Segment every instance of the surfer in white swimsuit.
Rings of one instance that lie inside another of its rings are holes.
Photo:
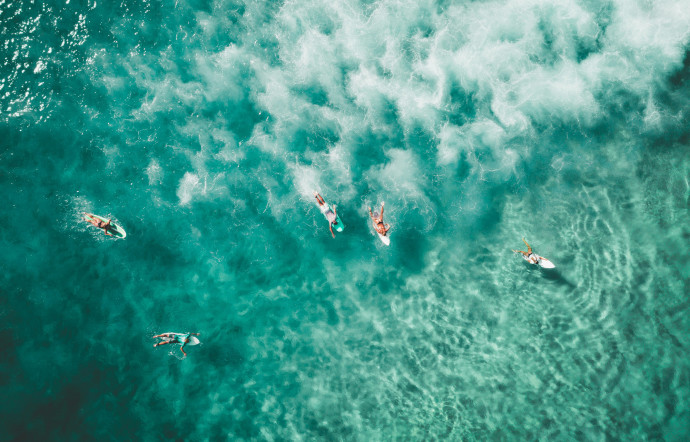
[[[525,239],[523,237],[523,243],[524,241],[528,248],[527,252],[523,251],[521,251],[510,249],[514,252],[523,254],[526,258],[527,261],[532,264],[538,264],[540,260],[539,256],[532,252],[532,250],[531,246],[527,243]]]
[[[153,345],[154,348],[162,345],[171,344],[181,344],[180,349],[186,358],[187,354],[183,349],[186,344],[190,342],[190,335],[199,336],[199,333],[165,333],[152,337],[162,339],[162,341],[157,343]]]
[[[369,212],[370,216],[373,221],[376,231],[383,236],[387,236],[387,232],[390,228],[390,225],[383,222],[384,204],[382,201],[380,215],[379,217],[375,217],[372,212],[371,208],[369,208]]]
[[[337,224],[337,212],[335,204],[332,210],[326,205],[324,199],[316,192],[313,193],[318,202],[320,211],[324,214],[329,222],[329,229],[334,239],[335,237],[332,226]]]

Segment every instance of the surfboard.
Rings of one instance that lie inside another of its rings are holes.
[[[555,265],[549,260],[543,257],[539,256],[539,265],[543,268],[555,268]]]
[[[186,345],[188,346],[193,345],[191,346],[200,344],[200,342],[198,338],[194,336],[189,336],[189,341]],[[171,341],[171,340],[183,337],[185,334],[169,332],[163,334],[172,334],[177,336],[174,338],[161,338],[165,341]],[[181,343],[177,343],[180,344],[181,346]]]
[[[336,219],[334,223],[333,224],[333,229],[338,232],[342,232],[344,229],[344,224],[337,213],[336,214]],[[326,214],[328,211],[332,211],[332,210],[328,203],[324,200],[324,204],[323,205],[319,205],[319,209],[324,216],[328,220]]]
[[[535,255],[539,258],[537,263],[543,268],[555,268],[555,265],[549,260],[545,258],[538,255]],[[532,264],[535,264],[531,262],[530,262],[528,257],[524,255],[522,255],[523,259],[524,259]]]
[[[115,223],[111,222],[112,229],[109,230],[109,232],[113,237],[118,238],[124,239],[126,236],[126,232],[122,227]],[[100,216],[88,213],[84,213],[84,220],[88,221],[91,219],[97,219],[107,223],[109,220]]]
[[[390,245],[390,238],[386,235],[381,235],[378,231],[376,232],[378,236],[385,245],[388,246]]]

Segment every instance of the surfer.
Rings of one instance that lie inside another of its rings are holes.
[[[110,218],[107,223],[87,213],[84,214],[88,217],[85,220],[95,226],[104,230],[105,235],[115,236],[108,232],[114,229],[113,228]]]
[[[384,204],[382,201],[381,208],[381,212],[379,217],[375,217],[372,212],[371,208],[369,208],[369,214],[373,221],[375,229],[380,235],[385,236],[387,235],[387,231],[390,229],[390,225],[383,222]]]
[[[541,257],[532,252],[532,248],[531,247],[526,241],[523,236],[523,242],[527,245],[528,249],[527,252],[523,251],[521,251],[510,249],[514,252],[523,254],[525,258],[529,263],[534,264],[538,264],[541,258]]]
[[[337,212],[335,204],[332,211],[326,204],[324,200],[317,191],[313,193],[319,205],[319,209],[326,217],[329,223],[329,229],[331,233],[333,238],[335,238],[335,235],[333,231],[333,226],[338,224],[337,217]]]
[[[180,349],[186,358],[187,354],[183,349],[190,341],[190,335],[199,336],[199,333],[165,333],[158,335],[152,337],[155,338],[159,338],[163,340],[153,345],[154,348],[162,345],[171,344],[181,344]]]

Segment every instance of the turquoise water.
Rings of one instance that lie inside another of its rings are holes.
[[[0,384],[1,440],[687,440],[690,436],[690,254],[690,125],[690,9],[683,0],[449,2],[420,0],[259,2],[222,1],[44,2],[0,0],[0,188],[3,196],[0,214]],[[114,218],[129,234],[125,240],[112,240],[81,220],[84,211]],[[203,345],[185,347],[185,359],[174,345],[153,348],[153,334],[198,331]],[[315,189],[337,208],[347,228],[333,239],[312,195]],[[392,245],[385,247],[374,234],[367,214],[384,200]],[[557,266],[548,271],[530,265],[510,251],[524,248],[522,237]]]

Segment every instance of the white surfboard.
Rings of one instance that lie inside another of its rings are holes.
[[[555,268],[555,265],[549,260],[541,256],[537,255],[538,259],[537,264],[538,264],[543,268]],[[536,264],[535,263],[531,262],[527,256],[523,255],[522,254],[523,259],[524,259],[532,264]]]
[[[555,265],[549,260],[543,257],[539,256],[539,262],[538,260],[539,265],[543,268],[555,268]]]
[[[378,236],[385,245],[388,246],[390,245],[390,238],[386,235],[381,235],[378,231],[376,232]]]
[[[193,336],[192,335],[189,339],[189,342],[185,345],[196,345],[200,344],[200,343],[199,339]]]
[[[372,219],[372,223],[374,227],[374,229],[381,241],[387,246],[391,245],[390,244],[390,239],[387,235],[383,235],[378,232],[378,230],[376,230],[376,226],[377,226],[376,222]],[[384,202],[383,201],[381,204],[382,208],[384,204]]]

